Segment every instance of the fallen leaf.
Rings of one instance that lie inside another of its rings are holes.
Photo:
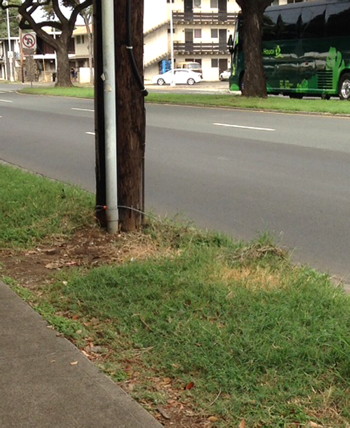
[[[312,428],[323,428],[323,426],[317,423],[310,421],[308,424],[309,427]]]
[[[214,416],[210,416],[208,419],[208,421],[212,422],[216,422],[220,419],[218,417]]]
[[[74,361],[69,364],[72,366],[78,365],[78,361]]]
[[[240,423],[239,428],[246,428],[246,421],[243,419]]]
[[[42,251],[49,255],[51,254],[55,254],[57,253],[57,249],[55,248],[49,248],[47,249],[43,249]]]
[[[60,266],[56,263],[47,263],[49,264],[45,265],[45,268],[52,270],[53,269],[58,269],[59,267]]]
[[[166,419],[169,419],[167,420],[171,419],[171,418],[167,412],[161,407],[157,407],[158,412]]]
[[[191,382],[187,384],[184,389],[186,390],[190,390],[194,388],[195,386],[194,382]]]

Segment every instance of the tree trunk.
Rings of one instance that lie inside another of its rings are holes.
[[[262,48],[262,13],[259,9],[258,5],[253,3],[249,9],[249,13],[244,14],[243,41],[243,45],[245,60],[245,72],[243,80],[243,84],[242,95],[250,97],[267,97],[266,86],[266,79],[263,67]]]
[[[57,57],[57,78],[55,86],[60,87],[72,87],[73,85],[71,78],[70,68],[69,61],[68,52],[68,48],[59,47],[56,51]]]
[[[132,65],[130,53],[134,53],[138,71],[143,82],[143,2],[133,2],[134,6],[131,12],[131,34],[133,49],[127,49],[128,32],[127,23],[127,0],[114,0],[115,8],[116,60],[117,116],[117,142],[118,164],[118,194],[119,216],[122,231],[132,231],[140,228],[143,221],[143,215],[139,212],[144,210],[144,164],[145,142],[145,118],[144,97]]]

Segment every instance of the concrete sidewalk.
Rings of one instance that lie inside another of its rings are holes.
[[[85,428],[123,428],[158,428],[162,426],[120,388],[101,372],[76,348],[67,340],[57,335],[40,316],[4,284],[0,281],[0,428],[70,428],[74,427]]]

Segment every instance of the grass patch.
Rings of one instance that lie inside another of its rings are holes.
[[[290,99],[286,97],[269,97],[265,99],[259,98],[251,98],[227,94],[218,95],[210,94],[197,94],[193,93],[189,94],[159,93],[150,93],[147,98],[147,102],[189,105],[245,109],[266,110],[289,112],[327,113],[332,114],[350,114],[350,103],[344,102],[337,100],[313,100],[309,99],[299,100]]]
[[[192,226],[163,221],[150,223],[144,231],[139,233],[135,242],[144,242],[151,249],[149,256],[121,258],[107,265],[95,267],[95,260],[89,265],[63,267],[56,271],[55,280],[50,279],[31,289],[15,286],[6,266],[1,267],[2,277],[39,311],[58,330],[75,342],[79,347],[144,405],[156,412],[160,405],[171,415],[170,421],[177,426],[204,426],[210,422],[223,427],[281,427],[314,426],[345,427],[350,424],[350,297],[330,282],[329,277],[309,269],[292,266],[286,253],[277,247],[267,235],[251,243],[236,242],[222,235],[198,230]],[[4,166],[0,166],[1,201],[0,218],[0,247],[35,245],[50,234],[67,233],[90,222],[93,205],[91,196],[76,189]],[[130,250],[132,236],[114,238],[118,253]],[[197,416],[183,425],[173,415],[185,415],[191,413]],[[88,240],[86,251],[90,253],[97,242],[96,236]]]
[[[81,98],[94,98],[94,88],[90,87],[71,87],[67,88],[57,87],[43,87],[41,88],[25,88],[20,90],[19,92],[27,94],[43,95],[60,96],[72,97]]]
[[[294,423],[303,424],[311,421],[339,428],[350,422],[349,404],[350,344],[348,338],[350,323],[350,300],[340,290],[331,285],[327,277],[310,270],[292,268],[287,260],[271,253],[257,260],[241,261],[242,247],[222,248],[215,241],[205,246],[186,246],[177,257],[151,260],[119,266],[94,269],[85,275],[71,277],[64,286],[62,280],[50,288],[41,291],[57,313],[68,313],[90,328],[88,335],[100,347],[110,349],[115,359],[103,367],[119,379],[128,379],[126,361],[143,370],[147,377],[170,378],[173,386],[182,392],[182,400],[189,400],[205,415],[215,414],[224,426],[237,426],[244,419],[249,427],[274,426],[290,426]],[[143,401],[155,388],[147,388],[147,394],[134,392]],[[59,330],[63,321],[49,318]],[[263,248],[258,242],[256,248]]]
[[[344,102],[337,100],[306,99],[300,100],[290,99],[286,97],[281,97],[271,96],[266,99],[241,97],[236,95],[226,94],[200,94],[192,93],[186,94],[166,93],[153,93],[151,88],[149,95],[144,99],[149,103],[162,103],[209,107],[219,107],[245,109],[266,110],[286,112],[297,112],[316,113],[346,115],[350,115],[350,103]],[[65,88],[47,87],[49,88],[28,88],[21,90],[21,92],[31,94],[47,95],[66,96],[88,98],[94,98],[94,88],[79,87]]]
[[[0,247],[29,246],[48,236],[55,234],[65,235],[82,226],[93,223],[93,215],[94,199],[92,195],[77,188],[57,182],[51,181],[37,175],[26,173],[21,170],[0,164]]]

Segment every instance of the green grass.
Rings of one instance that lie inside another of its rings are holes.
[[[73,314],[85,325],[97,324],[97,328],[85,333],[99,345],[112,350],[115,359],[103,368],[120,380],[128,379],[128,373],[123,370],[127,362],[134,361],[136,371],[141,366],[149,379],[153,376],[170,378],[180,391],[192,381],[195,389],[181,393],[185,401],[190,399],[203,414],[218,416],[225,427],[235,427],[244,419],[249,427],[286,427],[295,423],[304,424],[311,421],[334,427],[343,427],[350,422],[350,345],[349,340],[350,318],[350,299],[340,290],[333,287],[327,277],[306,269],[294,269],[285,260],[273,255],[245,264],[234,262],[239,248],[218,246],[215,239],[205,245],[186,246],[180,256],[118,266],[94,269],[85,275],[71,277],[65,287],[60,281],[50,289],[41,290],[48,302],[58,311]],[[161,394],[153,402],[158,404],[167,398]],[[145,394],[135,391],[136,397],[145,400]],[[250,277],[241,274],[249,265]],[[272,284],[266,283],[266,272],[270,275]],[[149,395],[152,387],[147,389]]]
[[[0,164],[0,247],[13,246],[24,246],[33,245],[37,241],[53,234],[68,234],[77,228],[93,222],[93,214],[94,200],[92,195],[79,189],[58,182],[50,181],[40,176],[23,172],[21,170]]]
[[[160,251],[146,259],[82,270],[73,267],[61,271],[54,284],[43,284],[32,291],[17,286],[17,291],[60,331],[82,348],[92,344],[100,350],[100,366],[116,380],[136,382],[131,395],[154,408],[168,403],[168,388],[159,388],[160,379],[170,379],[171,388],[183,403],[205,418],[212,415],[218,418],[215,426],[236,427],[244,420],[247,427],[283,427],[306,426],[311,422],[334,428],[347,427],[350,423],[350,297],[331,283],[329,277],[307,268],[294,267],[290,262],[287,254],[276,247],[267,235],[250,243],[236,242],[223,235],[198,230],[191,226],[166,222],[151,222],[141,235],[151,241]],[[93,208],[91,196],[74,188],[5,166],[0,166],[0,247],[36,245],[44,237],[56,233],[67,233],[91,221],[89,214]],[[115,243],[122,252],[122,242],[128,247],[128,237]]]
[[[286,97],[269,97],[266,99],[245,97],[227,94],[218,95],[196,94],[150,93],[147,98],[147,102],[191,105],[245,109],[265,110],[269,110],[285,112],[329,113],[330,114],[350,114],[350,103],[333,100],[326,101],[321,99],[313,100],[309,99],[299,100],[290,99]]]
[[[19,92],[27,94],[43,95],[60,96],[72,97],[83,98],[94,98],[94,89],[91,87],[72,87],[68,88],[54,87],[42,87],[40,88],[25,88],[20,90]]]
[[[149,95],[145,98],[147,103],[159,103],[214,107],[245,109],[266,110],[286,112],[295,112],[316,113],[346,115],[350,115],[350,103],[338,100],[305,99],[301,100],[296,100],[285,97],[268,97],[267,99],[243,97],[229,94],[199,94],[193,93],[189,94],[163,93],[154,93],[151,88]],[[89,98],[93,98],[94,95],[93,88],[83,88],[79,87],[69,88],[60,88],[51,87],[47,88],[27,88],[20,91],[25,93],[45,95],[56,95]]]

